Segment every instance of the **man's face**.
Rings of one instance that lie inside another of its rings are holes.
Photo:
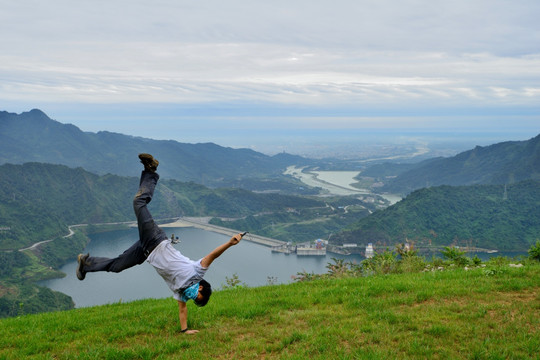
[[[203,288],[203,286],[199,286],[199,289],[198,294],[196,300],[197,301],[201,301],[203,300],[203,296],[201,292]]]

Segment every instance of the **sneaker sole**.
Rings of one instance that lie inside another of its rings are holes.
[[[159,165],[159,161],[156,159],[150,154],[144,153],[142,153],[138,155],[139,158],[143,164],[154,170],[157,169],[158,165]]]

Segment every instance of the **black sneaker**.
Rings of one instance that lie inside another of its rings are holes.
[[[160,162],[151,155],[146,153],[142,153],[138,155],[138,156],[146,171],[154,172],[156,171],[159,164],[159,163]]]
[[[78,266],[76,270],[76,275],[79,280],[84,280],[86,273],[83,268],[89,256],[89,254],[79,254],[77,258],[78,264]]]

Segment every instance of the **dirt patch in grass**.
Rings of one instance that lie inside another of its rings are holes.
[[[540,302],[540,298],[538,296],[538,289],[529,290],[518,292],[499,292],[488,294],[487,296],[480,298],[476,297],[472,298],[462,298],[457,300],[455,299],[448,299],[448,302],[455,302],[459,303],[463,302],[465,304],[472,302],[476,304],[494,306],[492,305],[511,306],[516,307],[518,304],[523,303]]]
[[[448,309],[453,313],[466,314],[473,316],[488,319],[492,327],[504,327],[511,323],[519,322],[521,327],[526,328],[531,332],[537,332],[536,326],[540,320],[538,309],[540,309],[540,298],[538,288],[519,292],[497,292],[489,294],[485,296],[462,296],[458,298],[432,299],[410,305],[404,305],[400,306],[400,310],[413,309],[416,311],[426,310],[431,308]]]
[[[540,301],[539,288],[519,292],[499,292],[488,294],[484,297],[479,297],[478,295],[470,297],[463,296],[458,298],[430,298],[426,300],[413,303],[412,305],[403,304],[401,308],[429,306],[436,304],[444,304],[448,305],[452,304],[456,304],[465,306],[471,303],[485,305],[499,304],[500,305],[511,305],[517,303],[522,303],[537,302],[540,306]]]

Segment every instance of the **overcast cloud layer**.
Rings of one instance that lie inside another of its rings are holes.
[[[193,128],[187,120],[200,119],[200,125],[227,128],[338,128],[342,129],[418,127],[439,128],[467,126],[473,118],[477,127],[491,124],[500,128],[522,128],[534,135],[540,126],[540,1],[473,1],[440,1],[290,0],[286,1],[230,0],[193,1],[173,0],[144,1],[130,0],[85,1],[59,0],[44,1],[0,1],[0,110],[19,112],[38,107],[62,122],[72,122],[91,132],[103,129],[139,135],[149,134],[156,138],[169,138],[171,129]],[[145,129],[145,121],[158,115],[163,134]],[[137,108],[138,118],[126,109]]]

